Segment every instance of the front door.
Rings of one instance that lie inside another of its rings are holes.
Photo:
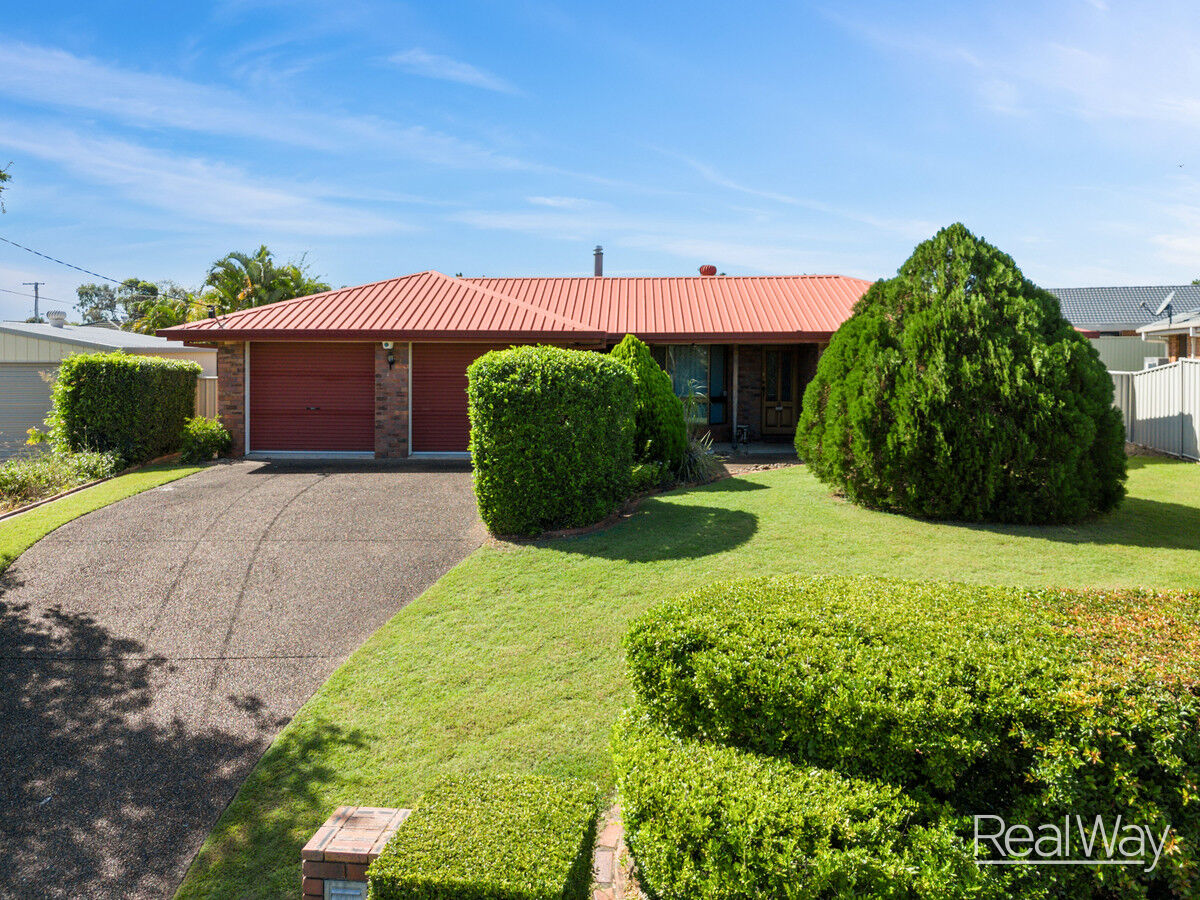
[[[798,376],[797,367],[797,354],[794,347],[777,347],[768,346],[764,348],[763,399],[763,434],[793,434],[796,428],[798,404],[797,391]]]

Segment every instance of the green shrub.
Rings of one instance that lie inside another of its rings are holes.
[[[663,464],[670,473],[674,474],[682,464],[687,442],[687,429],[682,401],[675,394],[670,378],[654,359],[647,345],[632,334],[627,336],[611,350],[610,355],[627,367],[633,375],[636,388],[636,430],[634,440],[634,457],[639,462],[653,461]]]
[[[62,361],[53,390],[53,408],[47,420],[53,445],[60,451],[94,450],[119,454],[128,464],[138,463],[179,450],[185,421],[194,415],[196,379],[202,369],[194,362],[112,353],[71,355]]]
[[[714,452],[711,434],[706,432],[699,435],[694,434],[689,436],[683,460],[679,468],[680,481],[690,484],[704,484],[714,481],[724,472],[723,465]]]
[[[1170,600],[1156,595],[1035,591],[866,579],[788,578],[742,582],[709,588],[654,608],[635,623],[626,639],[631,677],[639,701],[667,733],[898,787],[919,806],[918,820],[930,820],[944,808],[953,815],[998,814],[1011,823],[1054,823],[1068,814],[1151,825],[1159,835],[1169,823],[1179,843],[1151,874],[1134,867],[1045,867],[1013,884],[1013,896],[1034,896],[1049,884],[1055,897],[1095,897],[1101,886],[1119,896],[1192,895],[1200,836],[1200,806],[1195,800],[1200,762],[1200,664],[1193,635],[1200,626],[1200,594]]]
[[[874,283],[830,342],[806,391],[795,440],[797,452],[819,478],[841,489],[855,503],[938,519],[1027,523],[1068,522],[1114,508],[1124,495],[1125,462],[1122,418],[1112,405],[1113,385],[1094,348],[1062,317],[1057,299],[1025,278],[1010,257],[955,223],[917,247],[895,277]]]
[[[644,462],[633,465],[630,482],[632,491],[639,492],[650,490],[664,483],[665,479],[663,464],[655,462]]]
[[[631,475],[634,395],[633,380],[625,366],[601,354],[550,347],[525,347],[487,353],[468,367],[468,390],[475,493],[483,522],[495,534],[532,535],[554,528],[583,526],[604,519],[628,494]]]
[[[662,900],[719,900],[848,897],[962,898],[1007,897],[1007,874],[994,867],[978,867],[948,817],[919,822],[920,809],[897,788],[877,782],[848,779],[833,772],[713,744],[672,738],[635,710],[619,723],[613,739],[614,759],[627,838],[643,879]]]
[[[529,777],[475,777],[445,781],[424,796],[410,817],[397,831],[367,872],[370,900],[583,900],[589,896],[598,798],[596,788],[584,781]]]
[[[232,445],[232,438],[227,429],[216,418],[194,417],[185,421],[181,445],[181,460],[188,463],[203,462],[228,453]]]
[[[121,461],[115,454],[84,451],[77,453],[40,453],[12,458],[0,464],[0,508],[13,508],[39,501],[87,483],[113,476],[121,467]]]

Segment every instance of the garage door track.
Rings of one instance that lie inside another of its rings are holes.
[[[74,520],[35,545],[4,575],[0,593],[0,756],[5,770],[0,789],[0,896],[169,898],[203,840],[269,742],[317,687],[366,637],[482,541],[467,471],[298,470],[246,462],[220,465]]]

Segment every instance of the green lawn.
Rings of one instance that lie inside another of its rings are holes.
[[[80,516],[132,495],[199,471],[200,466],[176,464],[158,464],[125,474],[0,522],[0,572],[4,571],[20,554],[37,541],[62,525]]]
[[[620,642],[628,621],[655,601],[718,579],[786,573],[852,573],[1026,585],[1200,587],[1200,465],[1137,457],[1130,461],[1129,496],[1118,512],[1076,527],[978,527],[935,524],[860,509],[834,499],[803,467],[767,471],[649,500],[632,519],[597,535],[530,546],[494,545],[481,548],[385,625],[333,675],[271,747],[208,839],[180,891],[183,898],[274,897],[296,892],[299,879],[299,848],[332,809],[340,804],[409,805],[442,773],[519,772],[580,776],[609,782],[609,728],[627,696]]]

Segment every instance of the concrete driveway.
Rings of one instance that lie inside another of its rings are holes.
[[[242,462],[215,467],[87,515],[49,535],[19,558],[0,587],[0,896],[148,898],[170,897],[206,835],[272,738],[330,673],[379,626],[482,542],[467,471],[306,469]]]

